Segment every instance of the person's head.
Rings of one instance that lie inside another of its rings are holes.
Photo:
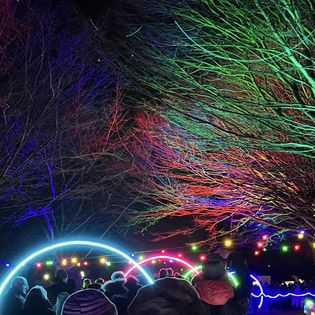
[[[174,275],[174,270],[172,268],[168,268],[166,269],[167,271],[167,276],[169,277],[173,277]]]
[[[161,268],[159,271],[159,278],[164,278],[168,276],[167,270],[165,268]]]
[[[65,302],[69,295],[69,293],[65,292],[60,293],[57,297],[57,300],[55,305],[54,308],[57,315],[60,315],[61,313],[62,308]]]
[[[76,289],[76,287],[77,285],[75,280],[71,278],[69,278],[67,282],[68,291],[71,293],[75,291]]]
[[[89,287],[92,283],[92,282],[89,278],[85,278],[84,280],[83,278],[82,284],[82,288],[85,289]]]
[[[105,281],[103,278],[99,278],[95,280],[95,283],[98,284],[102,285],[106,282]]]
[[[208,279],[218,279],[223,278],[226,274],[226,263],[225,259],[220,256],[219,254],[214,253],[209,255],[204,263],[203,270],[203,276]]]
[[[47,291],[41,286],[37,285],[32,288],[31,289],[26,296],[25,307],[25,308],[29,308],[31,309],[35,307],[36,308],[39,306],[47,306],[48,299],[47,295]]]
[[[138,285],[139,283],[138,277],[137,279],[135,276],[128,276],[127,281],[126,279],[126,284],[129,285]]]
[[[56,278],[59,280],[61,280],[65,282],[67,282],[68,278],[68,274],[66,270],[62,269],[58,269],[60,270],[57,270],[56,274]]]
[[[118,271],[114,272],[111,276],[111,280],[114,281],[125,281],[125,276],[123,272],[121,271]]]
[[[63,306],[62,313],[60,314],[65,315],[83,314],[88,315],[118,315],[116,308],[104,294],[100,291],[93,289],[87,289],[85,290],[81,290],[74,293],[67,298]]]
[[[26,278],[19,276],[15,276],[17,277],[14,277],[11,283],[11,288],[15,290],[18,290],[26,294],[29,288],[28,282]]]

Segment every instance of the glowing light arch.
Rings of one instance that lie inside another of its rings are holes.
[[[180,258],[166,255],[159,255],[151,257],[150,257],[139,262],[137,263],[140,265],[141,265],[153,260],[164,259],[166,259],[176,261],[180,263],[188,268],[197,274],[199,274],[199,271],[188,262]],[[125,272],[125,275],[128,276],[132,271],[136,269],[135,265],[131,267]]]
[[[4,279],[1,284],[0,289],[0,298],[3,293],[4,289],[8,287],[8,285],[11,280],[19,271],[22,268],[29,262],[40,255],[50,251],[58,248],[62,248],[72,246],[87,246],[104,249],[108,250],[117,254],[121,256],[130,261],[133,265],[134,269],[138,268],[147,280],[149,284],[153,284],[153,279],[149,275],[135,260],[131,259],[129,255],[118,249],[114,247],[101,243],[92,241],[80,240],[75,240],[73,241],[68,241],[60,242],[48,246],[38,250],[33,253],[22,260]]]

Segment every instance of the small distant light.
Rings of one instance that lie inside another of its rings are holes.
[[[173,260],[172,259],[168,262],[173,263]]]
[[[261,249],[265,252],[268,250],[265,248]]]
[[[231,248],[233,246],[233,242],[232,239],[225,239],[224,242],[224,247],[229,248]]]
[[[182,254],[178,254],[178,257],[181,258],[182,256]]]
[[[48,274],[44,274],[43,277],[44,280],[47,281],[50,279],[50,275]]]
[[[5,267],[9,268],[7,267],[10,267],[10,265],[11,264],[7,263],[6,262]]]
[[[294,247],[294,251],[296,252],[300,251],[301,246],[299,244],[295,244]]]
[[[81,265],[81,263],[77,263],[77,266],[80,267]]]
[[[192,251],[197,251],[198,250],[198,246],[196,245],[192,245],[191,247]]]
[[[62,259],[61,263],[63,266],[67,266],[67,259]]]
[[[107,266],[111,266],[111,262],[109,261],[107,261],[106,264]]]
[[[140,255],[139,258],[139,260],[144,260],[144,256],[142,255]]]
[[[256,250],[254,253],[255,256],[259,256],[260,255],[260,251]]]
[[[265,240],[269,239],[268,238],[268,235],[263,235],[262,239]]]
[[[288,252],[289,249],[288,245],[282,245],[281,249],[283,253],[284,252]]]
[[[100,263],[102,264],[106,264],[106,260],[105,257],[101,257],[99,260]]]
[[[128,259],[128,264],[132,264],[133,263],[129,260]]]
[[[53,265],[53,261],[52,260],[48,260],[47,262],[46,260],[46,265],[49,266]]]
[[[163,253],[164,255],[165,251],[164,248],[162,251],[161,249],[161,253]]]
[[[297,236],[299,240],[300,239],[303,239],[304,238],[304,234],[305,232],[304,231],[300,231]]]
[[[312,243],[313,249],[315,249],[315,242]]]
[[[43,263],[39,262],[37,263],[36,264],[36,268],[39,268],[37,269],[42,268],[42,264]]]
[[[78,258],[74,257],[71,258],[71,263],[73,264],[77,264],[78,262]]]
[[[203,262],[206,258],[206,257],[202,255],[200,258]]]
[[[272,265],[268,265],[268,268],[272,267],[270,266]]]
[[[265,243],[259,242],[257,244],[258,249],[259,248],[263,248],[264,244]]]
[[[88,266],[88,262],[86,261],[84,261],[83,264],[84,266]]]
[[[81,279],[85,278],[85,272],[84,271],[80,271],[80,273]]]
[[[152,260],[152,264],[156,264],[156,260]]]
[[[136,255],[132,253],[131,256],[134,257]]]

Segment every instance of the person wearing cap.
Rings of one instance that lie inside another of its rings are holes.
[[[192,279],[192,283],[198,292],[202,301],[210,305],[216,306],[219,305],[225,305],[228,301],[230,299],[234,297],[234,293],[233,288],[229,281],[226,269],[226,263],[225,259],[218,254],[214,253],[214,254],[209,255],[204,263],[203,272],[198,275]]]
[[[66,300],[63,306],[61,315],[75,315],[79,314],[84,315],[118,315],[117,309],[114,304],[110,302],[110,301],[101,291],[93,289],[85,289],[76,292],[69,296]]]
[[[247,315],[249,308],[249,301],[251,289],[250,286],[249,275],[246,262],[240,254],[228,253],[228,255],[223,255],[219,252],[209,254],[204,264],[203,272],[192,280],[192,283],[199,293],[200,297],[207,309],[217,315]],[[228,264],[236,273],[240,283],[238,287],[234,288],[228,278],[228,274],[226,268]]]

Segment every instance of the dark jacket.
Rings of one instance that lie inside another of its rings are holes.
[[[116,280],[114,281],[110,281],[106,283],[105,283],[104,287],[103,287],[105,291],[105,295],[110,299],[115,295],[118,295],[127,296],[128,292],[128,290],[124,285],[125,281],[123,280]]]
[[[197,291],[192,287],[190,283],[182,279],[166,277],[162,279],[156,280],[153,284],[142,287],[138,292],[136,296],[129,306],[128,310],[130,315],[206,315],[204,314],[210,315],[215,314],[210,311],[205,310],[200,300]]]
[[[22,309],[24,305],[25,301],[25,295],[22,291],[15,289],[11,288],[8,292],[8,293],[4,295],[1,299],[0,314],[3,315],[18,315],[19,313]]]
[[[128,290],[129,291],[128,293],[128,297],[130,300],[131,301],[136,295],[138,291],[142,286],[138,284],[135,282],[133,282],[127,281],[125,285],[125,286]]]
[[[34,297],[27,299],[22,310],[19,314],[20,315],[56,315],[56,314],[51,305],[49,301],[42,298],[37,298],[35,295]]]
[[[53,285],[52,285],[46,289],[48,296],[48,298],[52,305],[53,305],[56,303],[58,295],[63,292],[66,292],[70,294],[72,293],[67,284],[63,281],[57,278],[56,278]]]

